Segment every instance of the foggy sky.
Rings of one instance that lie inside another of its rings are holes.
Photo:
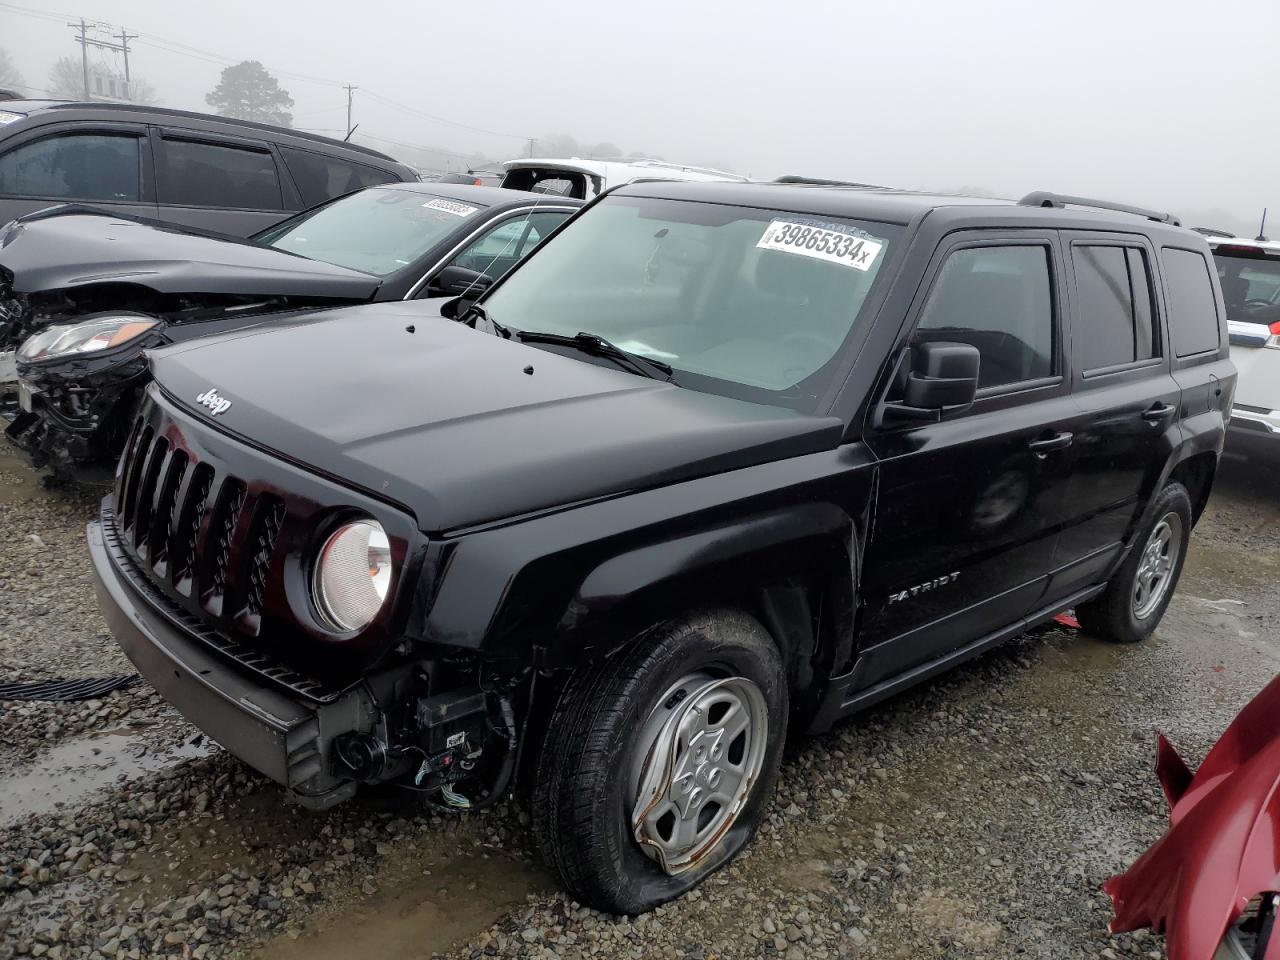
[[[414,108],[512,136],[473,133],[398,111],[357,91],[354,114],[363,135],[504,158],[525,153],[525,138],[565,132],[586,143],[605,141],[689,162],[722,163],[758,178],[797,173],[916,188],[977,188],[1006,197],[1037,189],[1104,197],[1174,210],[1191,222],[1255,232],[1263,205],[1272,206],[1280,236],[1280,135],[1271,76],[1280,21],[1278,0],[1022,0],[697,3],[657,0],[626,4],[569,0],[351,4],[325,0],[222,0],[209,4],[147,0],[26,0],[14,1],[49,13],[102,20],[229,58],[261,60],[270,69],[331,79],[329,84],[280,77],[294,98],[296,127],[344,132],[347,81]],[[134,46],[133,70],[154,85],[164,104],[200,110],[223,65],[160,49],[143,39]],[[0,39],[31,87],[43,87],[53,59],[80,53],[67,27],[0,7]],[[365,140],[395,155],[394,143]]]

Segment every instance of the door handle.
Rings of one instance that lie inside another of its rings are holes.
[[[1073,434],[1069,432],[1060,432],[1050,437],[1031,441],[1028,446],[1036,455],[1042,457],[1050,452],[1063,449],[1071,445],[1073,441]]]
[[[1160,401],[1142,413],[1142,418],[1149,423],[1159,423],[1168,419],[1177,409],[1174,405],[1161,402]]]

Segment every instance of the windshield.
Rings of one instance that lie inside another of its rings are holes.
[[[462,224],[474,218],[482,206],[404,189],[371,188],[347,196],[309,212],[259,237],[258,241],[277,249],[383,277],[407,266]]]
[[[812,411],[900,228],[889,225],[716,204],[612,196],[588,211],[530,258],[484,301],[490,317],[512,330],[574,335],[580,332],[599,334],[622,349],[671,364],[681,386]]]
[[[1280,319],[1280,258],[1274,257],[1222,254],[1215,252],[1214,256],[1229,320],[1270,324]]]

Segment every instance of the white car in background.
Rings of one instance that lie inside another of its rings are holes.
[[[504,176],[500,185],[504,188],[538,192],[588,200],[617,185],[646,180],[660,180],[748,182],[748,178],[719,170],[649,159],[627,158],[575,159],[546,159],[532,158],[511,160],[503,164]]]
[[[1280,242],[1222,237],[1209,237],[1226,306],[1231,346],[1231,357],[1239,372],[1226,450],[1228,454],[1280,463]]]

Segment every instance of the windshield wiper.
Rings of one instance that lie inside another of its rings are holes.
[[[623,349],[600,335],[588,332],[580,332],[573,336],[534,331],[521,330],[515,332],[515,338],[525,343],[546,343],[574,348],[588,354],[609,359],[633,373],[655,379],[670,380],[674,369],[664,362]]]

